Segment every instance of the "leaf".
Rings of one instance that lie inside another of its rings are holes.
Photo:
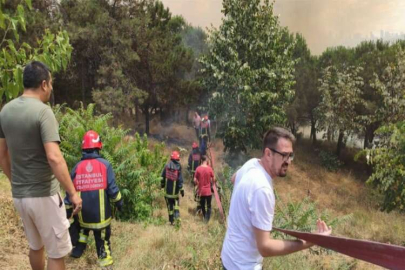
[[[32,0],[25,0],[25,1],[27,5],[30,10],[32,9]]]
[[[1,29],[5,29],[6,27],[5,21],[5,17],[2,10],[1,5],[0,6],[0,27]]]

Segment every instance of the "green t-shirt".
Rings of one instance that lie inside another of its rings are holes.
[[[48,162],[44,147],[44,143],[49,142],[60,142],[58,128],[58,124],[51,108],[43,103],[39,99],[28,97],[20,97],[11,101],[3,107],[0,113],[0,138],[5,138],[11,158],[11,174],[12,194],[14,198],[41,197],[51,196],[55,194],[60,190],[59,183],[55,177]]]

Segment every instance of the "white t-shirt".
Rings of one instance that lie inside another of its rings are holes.
[[[221,256],[223,264],[228,270],[257,270],[262,269],[262,263],[263,259],[258,250],[253,229],[253,227],[266,231],[271,231],[273,221],[275,205],[275,199],[271,177],[260,164],[258,159],[251,159],[237,172],[234,189],[232,195],[228,220],[228,227],[222,249]]]

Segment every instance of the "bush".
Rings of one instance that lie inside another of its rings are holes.
[[[321,165],[327,169],[328,171],[335,172],[343,165],[343,162],[340,161],[337,156],[329,152],[328,152],[321,150],[319,154],[320,159],[321,161]]]
[[[376,135],[380,138],[380,142],[376,148],[363,151],[356,156],[357,159],[362,155],[366,154],[367,156],[368,163],[374,166],[374,170],[367,182],[377,189],[380,193],[384,195],[384,199],[382,205],[382,210],[389,211],[396,209],[401,211],[405,211],[405,184],[404,180],[405,176],[405,121],[400,121],[396,123],[383,126],[376,131]]]
[[[103,144],[103,148],[101,152],[102,157],[110,162],[114,170],[117,184],[121,191],[124,203],[123,212],[117,213],[117,217],[124,220],[146,220],[151,217],[156,206],[156,198],[160,196],[160,175],[166,160],[163,154],[163,150],[164,144],[156,144],[151,150],[146,135],[141,137],[136,133],[134,137],[127,136],[130,130],[125,130],[120,127],[116,128],[108,125],[113,115],[109,114],[94,116],[94,104],[89,104],[87,109],[82,106],[77,110],[73,110],[64,106],[55,106],[54,111],[60,125],[60,130],[61,142],[60,146],[69,167],[71,170],[81,157],[81,144],[84,133],[91,129],[99,133]]]

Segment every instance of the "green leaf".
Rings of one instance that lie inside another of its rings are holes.
[[[30,10],[32,9],[32,1],[30,0],[25,0],[25,1],[27,5]]]
[[[5,17],[2,10],[1,5],[0,8],[0,27],[1,29],[5,29],[6,27],[5,21]]]

